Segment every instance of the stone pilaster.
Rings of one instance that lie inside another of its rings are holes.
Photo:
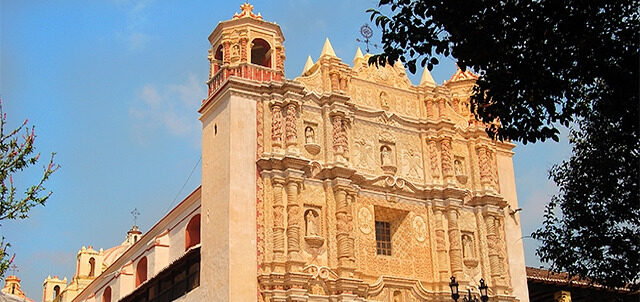
[[[438,108],[438,115],[441,120],[445,120],[449,118],[446,115],[446,99],[442,98],[440,98],[437,100]]]
[[[284,189],[284,179],[277,177],[272,178],[274,199],[273,202],[273,224],[272,228],[273,234],[273,249],[275,266],[280,267],[284,264],[285,257],[284,256],[285,251],[284,218],[283,187]]]
[[[276,104],[271,107],[272,114],[271,127],[271,143],[273,151],[279,150],[283,148],[283,122],[282,109],[280,105]]]
[[[485,215],[485,223],[487,230],[487,240],[489,260],[492,282],[497,285],[502,283],[500,278],[504,273],[503,268],[500,257],[500,238],[497,236],[499,235],[497,230],[498,222],[497,218],[492,215]]]
[[[291,103],[286,106],[285,131],[286,145],[287,151],[295,151],[297,144],[297,108],[296,104]]]
[[[288,271],[298,271],[301,267],[303,263],[300,262],[301,236],[302,211],[298,198],[301,182],[301,178],[297,176],[290,176],[286,178],[286,185],[285,189],[287,197],[287,226],[286,230],[287,240],[287,253]],[[302,173],[294,173],[298,174]]]
[[[348,161],[349,145],[348,146],[347,126],[348,122],[343,116],[335,115],[331,117],[332,121],[333,133],[333,140],[334,160],[337,162],[344,163]]]
[[[450,247],[449,256],[450,254],[450,262],[452,275],[459,279],[463,278],[462,251],[461,238],[461,234],[459,228],[459,213],[457,207],[450,207],[447,212],[448,216],[448,228]]]
[[[350,210],[350,203],[353,203],[354,195],[350,192],[350,188],[346,186],[343,182],[347,182],[339,179],[334,181],[334,193],[336,205],[336,214],[337,230],[336,235],[338,266],[338,270],[341,277],[350,277],[354,270],[354,240],[352,232],[353,230],[353,219]]]
[[[427,147],[429,158],[429,163],[431,172],[431,176],[434,183],[439,182],[440,176],[440,166],[439,157],[436,138],[434,137],[427,137],[426,142],[427,140]]]
[[[437,259],[439,280],[441,282],[449,280],[449,268],[448,264],[446,244],[445,233],[443,222],[443,211],[439,209],[435,211],[436,231],[435,230],[436,238],[436,245]]]
[[[452,138],[447,136],[442,137],[440,142],[441,152],[441,158],[440,156],[441,161],[443,180],[445,184],[453,181],[453,161]]]
[[[482,186],[484,190],[494,190],[493,169],[493,163],[491,159],[491,152],[487,146],[483,145],[479,145],[475,148],[478,156],[478,161],[480,176],[480,181]]]

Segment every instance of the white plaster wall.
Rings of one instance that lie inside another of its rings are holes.
[[[509,271],[514,294],[521,302],[529,302],[528,289],[526,277],[526,271],[522,235],[519,212],[514,215],[510,215],[508,207],[505,210],[505,221],[506,247],[508,255],[509,265]],[[512,157],[511,154],[503,153],[498,153],[497,158],[498,170],[501,193],[505,198],[512,209],[517,209],[518,205]]]
[[[215,103],[211,112],[205,112],[201,119],[203,124],[202,154],[203,158],[202,175],[202,211],[201,288],[207,289],[204,298],[213,301],[255,301],[257,297],[256,226],[256,164],[256,103],[253,99],[232,95],[227,91]]]

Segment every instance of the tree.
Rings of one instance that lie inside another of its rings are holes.
[[[34,154],[35,150],[34,142],[36,137],[34,127],[27,126],[28,120],[24,121],[18,128],[5,132],[7,122],[6,113],[2,113],[2,103],[0,99],[0,221],[5,220],[24,219],[28,217],[29,210],[38,205],[44,205],[53,192],[46,192],[44,184],[49,178],[60,166],[53,162],[55,153],[53,153],[47,165],[43,167],[43,174],[40,180],[35,184],[26,188],[24,195],[16,195],[17,189],[13,180],[13,175],[37,163],[40,157],[39,153]],[[3,238],[0,242],[0,276],[4,276],[6,270],[14,258],[9,259],[9,254],[7,250],[10,246]]]
[[[559,186],[561,192],[548,204],[542,228],[532,235],[543,244],[536,252],[543,261],[548,261],[553,269],[564,270],[613,286],[631,282],[638,286],[640,270],[638,264],[640,217],[638,188],[640,159],[638,144],[639,139],[639,56],[640,20],[637,2],[633,0],[580,1],[576,0],[556,1],[481,0],[477,1],[449,0],[418,1],[402,0],[380,0],[379,5],[389,16],[377,9],[367,10],[382,30],[383,53],[372,57],[369,64],[393,63],[398,59],[405,62],[411,72],[415,72],[418,62],[431,70],[438,62],[436,55],[453,56],[461,69],[471,68],[480,74],[471,97],[471,108],[478,119],[488,124],[487,132],[492,138],[526,143],[549,139],[558,140],[559,126],[571,127],[573,155],[569,160],[553,167],[550,176]]]

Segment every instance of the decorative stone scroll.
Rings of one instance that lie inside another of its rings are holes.
[[[271,109],[272,113],[271,134],[271,144],[274,149],[283,147],[282,143],[283,131],[282,119],[283,119],[280,105],[273,105]]]

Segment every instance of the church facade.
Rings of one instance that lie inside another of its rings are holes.
[[[351,65],[338,58],[327,40],[317,61],[308,60],[301,75],[293,80],[284,78],[284,35],[277,24],[263,20],[248,3],[230,20],[221,22],[210,35],[208,95],[199,109],[202,126],[202,186],[99,272],[97,276],[69,301],[394,301],[451,301],[450,277],[455,276],[462,291],[477,286],[482,277],[489,286],[490,301],[529,301],[519,216],[512,160],[514,144],[491,140],[469,110],[469,99],[476,75],[458,70],[447,82],[438,86],[425,69],[420,85],[411,84],[401,63],[377,68],[366,63],[370,55],[357,50]]]

